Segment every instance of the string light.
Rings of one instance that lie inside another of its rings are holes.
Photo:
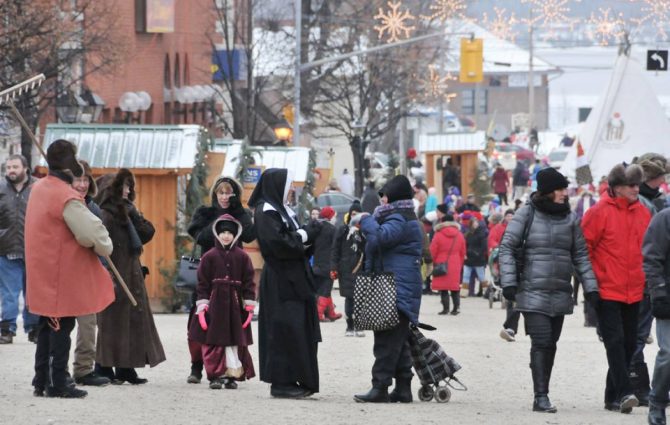
[[[569,0],[522,0],[522,3],[529,3],[532,10],[532,19],[526,19],[527,24],[533,26],[539,25],[548,29],[553,34],[552,28],[563,25],[567,23],[572,27],[576,21],[575,19],[571,19],[567,14],[571,11],[568,6]]]
[[[427,78],[416,78],[417,81],[422,89],[423,93],[428,97],[437,99],[443,97],[449,103],[451,99],[456,97],[456,93],[449,93],[450,82],[457,79],[448,72],[445,76],[441,76],[435,65],[429,65],[428,69],[429,71]]]
[[[407,25],[408,21],[414,20],[416,18],[407,10],[400,12],[399,9],[402,5],[400,1],[396,3],[389,1],[386,5],[391,9],[385,11],[381,8],[379,8],[379,12],[374,18],[382,22],[378,25],[374,26],[374,28],[378,33],[379,38],[382,39],[386,36],[388,37],[387,41],[392,42],[399,41],[400,37],[409,38],[412,31],[416,28],[413,26]]]
[[[663,40],[668,40],[668,35],[666,30],[669,20],[670,22],[670,0],[640,0],[645,4],[640,9],[643,14],[642,18],[632,19],[630,20],[639,25],[650,24],[656,31],[657,35]]]
[[[625,21],[622,13],[609,15],[612,13],[611,8],[599,8],[599,11],[597,15],[592,12],[590,17],[587,22],[590,26],[588,32],[591,39],[603,46],[608,45],[612,39],[617,39],[623,36],[625,29]]]
[[[423,19],[431,20],[438,19],[443,23],[450,19],[465,19],[465,11],[467,7],[465,0],[436,0],[428,7],[432,14],[427,16],[422,16]]]
[[[483,15],[482,24],[494,35],[499,38],[513,42],[516,39],[517,33],[514,29],[514,25],[519,22],[513,12],[507,15],[507,11],[503,8],[494,7],[494,14],[490,18],[486,11]]]

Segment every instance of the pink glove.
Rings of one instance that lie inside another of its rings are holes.
[[[245,329],[248,327],[251,322],[253,315],[253,306],[248,306],[244,309],[248,312],[248,316],[242,327]],[[251,310],[249,310],[249,307],[251,307]]]
[[[205,316],[205,314],[208,310],[208,305],[204,305],[204,307],[200,308],[201,306],[198,307],[198,312],[197,312],[199,323],[202,329],[205,331],[208,329],[208,325]]]

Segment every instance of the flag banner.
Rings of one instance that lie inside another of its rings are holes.
[[[591,184],[593,181],[593,179],[590,167],[582,145],[579,139],[576,144],[577,150],[575,165],[576,165],[575,171],[576,181],[579,186]]]

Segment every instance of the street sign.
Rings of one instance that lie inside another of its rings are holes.
[[[668,50],[647,50],[647,71],[668,71]]]

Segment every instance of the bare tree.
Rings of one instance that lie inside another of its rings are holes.
[[[120,32],[118,22],[118,10],[114,1],[80,0],[76,2],[52,0],[0,0],[0,68],[0,87],[9,87],[39,73],[44,74],[47,79],[40,92],[25,96],[17,101],[16,105],[31,128],[36,128],[45,111],[55,104],[56,98],[72,91],[79,91],[87,75],[112,71],[124,58],[126,41]],[[25,133],[22,137],[22,153],[30,160],[32,148],[30,140]]]

